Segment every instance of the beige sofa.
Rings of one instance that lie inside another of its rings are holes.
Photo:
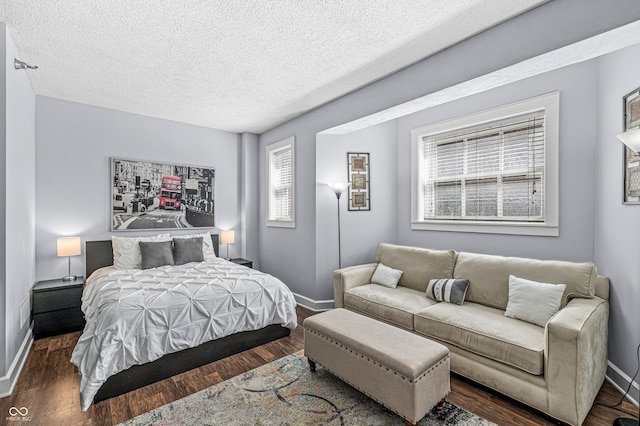
[[[607,348],[609,279],[598,275],[594,264],[539,260],[417,248],[380,243],[377,250],[376,263],[347,267],[334,272],[335,308],[343,307],[411,331],[448,346],[451,353],[451,370],[530,406],[566,423],[577,425],[584,421],[603,382],[607,366]],[[509,298],[509,275],[540,282],[566,285],[559,310],[543,327],[504,315]],[[470,280],[463,305],[435,301],[426,297],[426,289],[430,279],[457,278]],[[404,272],[396,288],[370,283],[378,263]]]

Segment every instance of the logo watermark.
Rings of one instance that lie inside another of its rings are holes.
[[[26,422],[31,421],[31,417],[28,415],[29,411],[27,407],[21,407],[19,408],[14,406],[9,408],[8,412],[9,416],[5,418],[7,422],[12,421],[17,421]]]

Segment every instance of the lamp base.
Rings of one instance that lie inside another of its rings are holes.
[[[639,424],[640,423],[636,420],[628,418],[618,418],[613,422],[613,426],[638,426]]]
[[[62,281],[75,281],[78,277],[74,275],[70,275],[62,278]]]

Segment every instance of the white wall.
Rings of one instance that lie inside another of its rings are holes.
[[[598,61],[597,109],[598,107],[595,186],[595,261],[600,271],[611,278],[609,344],[609,361],[631,377],[637,366],[636,349],[640,341],[640,205],[623,205],[623,144],[614,136],[622,130],[622,97],[640,86],[640,45],[602,57]],[[632,395],[638,400],[637,386]]]
[[[593,261],[594,194],[592,189],[595,182],[596,108],[597,100],[594,88],[597,83],[595,62],[591,61],[563,68],[422,111],[398,120],[398,137],[399,142],[398,165],[399,176],[398,185],[398,241],[402,244],[432,248],[537,258],[576,261]],[[486,234],[462,232],[419,231],[410,229],[411,211],[411,129],[504,105],[555,91],[560,91],[559,174],[559,237]]]
[[[2,242],[6,263],[2,278],[5,290],[5,302],[2,314],[3,328],[6,333],[6,346],[3,353],[3,364],[0,364],[0,377],[7,373],[16,374],[9,370],[19,354],[20,347],[28,333],[30,301],[30,290],[35,282],[35,97],[25,72],[14,68],[13,59],[18,56],[8,31],[3,24],[1,30],[6,35],[6,54],[4,62],[6,91],[6,125],[3,167],[4,174],[2,187],[4,191],[3,202],[5,206],[4,237]]]
[[[80,236],[83,240],[110,239],[111,214],[110,209],[110,157],[211,167],[216,170],[215,195],[216,227],[220,229],[240,228],[240,215],[239,134],[190,125],[38,96],[36,100],[36,188],[37,204],[36,208],[37,280],[61,277],[67,274],[67,260],[56,257],[56,238],[69,235]],[[72,257],[72,273],[84,275],[84,256]],[[238,237],[235,244],[229,246],[229,255],[236,258],[243,249],[243,242]],[[134,232],[121,232],[113,234],[128,236],[141,234]]]

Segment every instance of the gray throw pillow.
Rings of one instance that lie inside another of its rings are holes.
[[[148,242],[139,241],[139,244],[142,261],[142,269],[148,269],[168,265],[174,265],[172,245],[172,241]]]
[[[430,279],[426,292],[426,296],[431,299],[438,301],[456,304],[457,305],[462,305],[469,285],[469,281],[465,279]]]
[[[174,259],[175,265],[180,265],[192,262],[200,262],[204,261],[203,244],[203,237],[195,237],[193,238],[180,238],[174,239]]]

